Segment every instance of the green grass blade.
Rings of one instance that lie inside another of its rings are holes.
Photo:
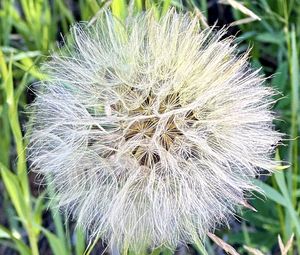
[[[75,242],[75,251],[76,255],[80,255],[84,254],[85,248],[86,247],[85,244],[85,235],[83,231],[83,230],[78,227],[75,230],[76,241]]]
[[[50,244],[53,255],[68,255],[70,254],[68,250],[65,249],[64,241],[62,240],[57,236],[51,232],[46,229],[42,227],[41,226],[41,230],[45,235]]]
[[[3,182],[7,192],[21,220],[25,220],[26,218],[26,206],[23,199],[23,195],[21,187],[19,182],[18,181],[18,177],[8,169],[1,163],[0,164],[0,171]]]
[[[20,234],[17,238],[15,233],[14,235],[11,231],[3,226],[0,225],[0,241],[1,243],[1,239],[11,239],[15,244],[15,249],[18,250],[21,255],[31,255],[31,253],[30,249],[24,242],[20,240]]]
[[[163,4],[161,12],[161,16],[164,16],[170,7],[171,5],[171,0],[166,0],[162,2],[164,3]]]
[[[113,0],[111,4],[111,7],[113,15],[121,20],[125,20],[125,19],[127,15],[127,4],[125,0]]]
[[[300,219],[298,216],[296,211],[293,206],[291,199],[290,194],[288,191],[288,190],[284,174],[283,172],[276,172],[275,174],[275,178],[278,185],[286,201],[287,208],[293,220],[293,224],[295,225],[296,232],[298,236],[299,238],[300,236]]]
[[[267,184],[259,180],[253,180],[254,184],[259,187],[259,188],[263,190],[264,194],[265,195],[270,199],[275,202],[285,207],[287,206],[286,200],[285,200],[284,196],[283,196],[276,190]]]
[[[293,25],[291,33],[291,57],[290,62],[291,84],[291,110],[292,114],[291,123],[291,134],[293,139],[297,138],[298,133],[298,129],[299,103],[299,67],[297,47],[295,28]],[[292,142],[292,157],[293,175],[297,176],[299,172],[298,169],[298,140]],[[293,202],[296,206],[297,201],[295,197],[298,183],[297,184],[297,180],[293,182],[293,192],[294,196],[293,198]]]

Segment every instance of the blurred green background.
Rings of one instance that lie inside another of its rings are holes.
[[[49,199],[54,191],[50,187],[46,190],[44,186],[38,185],[39,177],[27,170],[26,155],[26,141],[23,137],[28,116],[25,109],[27,104],[33,100],[34,95],[28,86],[45,77],[39,69],[40,64],[50,52],[58,50],[58,42],[62,42],[61,34],[68,36],[70,25],[76,22],[89,20],[104,8],[110,8],[115,16],[123,20],[129,15],[151,8],[159,19],[169,8],[175,7],[178,11],[189,12],[197,17],[202,26],[218,24],[217,26],[229,25],[228,34],[236,35],[241,53],[250,47],[251,62],[254,67],[262,67],[261,72],[268,77],[268,83],[282,93],[274,108],[278,118],[277,129],[286,134],[285,146],[281,146],[275,155],[278,160],[282,160],[283,164],[272,177],[255,181],[265,192],[265,196],[255,196],[250,202],[258,212],[247,209],[241,210],[240,215],[232,220],[230,229],[222,228],[216,233],[226,244],[216,240],[207,240],[203,243],[199,242],[185,247],[178,247],[176,254],[221,254],[238,252],[239,254],[300,254],[300,184],[298,138],[300,122],[299,109],[299,62],[300,40],[300,0],[168,0],[164,1],[154,0],[115,0],[109,1],[89,0],[0,0],[0,254],[44,255],[51,254],[57,255],[104,254],[106,246],[96,239],[86,243],[83,231],[74,228],[75,223],[69,222],[54,208],[49,206]],[[290,243],[289,252],[285,253],[277,238],[280,234],[284,247],[294,232],[295,238]],[[162,248],[152,251],[153,255],[175,253]]]

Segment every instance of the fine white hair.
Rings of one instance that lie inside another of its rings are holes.
[[[220,224],[225,224],[252,191],[256,190],[252,180],[263,172],[270,173],[277,164],[273,159],[274,149],[281,136],[274,128],[272,109],[274,91],[263,84],[266,79],[248,65],[248,53],[237,54],[237,46],[232,37],[225,38],[225,29],[215,32],[214,28],[200,29],[197,19],[171,10],[158,21],[151,11],[130,17],[123,23],[119,21],[107,10],[90,26],[83,22],[72,27],[69,46],[65,46],[43,65],[48,81],[40,82],[36,100],[31,107],[33,115],[30,127],[28,153],[32,169],[46,176],[51,176],[56,192],[59,205],[68,215],[72,215],[77,221],[92,237],[99,236],[110,245],[121,250],[128,248],[137,253],[149,247],[165,246],[173,248],[180,244],[192,243],[196,234],[202,238]]]

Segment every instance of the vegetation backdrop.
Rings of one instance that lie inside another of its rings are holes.
[[[300,185],[298,137],[300,123],[299,104],[300,0],[165,0],[136,0],[132,1],[120,0],[105,1],[95,0],[0,0],[0,254],[44,255],[51,254],[57,255],[80,254],[100,254],[105,251],[105,245],[98,240],[86,243],[83,231],[74,228],[74,223],[66,221],[57,209],[49,206],[49,197],[54,191],[39,184],[38,177],[27,169],[26,154],[25,124],[28,120],[26,107],[34,98],[30,85],[45,78],[39,69],[40,63],[44,61],[50,51],[56,51],[62,42],[61,34],[68,36],[70,25],[76,22],[89,20],[104,8],[111,8],[114,15],[123,20],[129,14],[152,8],[158,18],[169,8],[174,7],[179,11],[188,12],[199,17],[199,23],[220,26],[229,25],[228,34],[236,35],[241,53],[251,47],[251,64],[256,67],[262,67],[261,72],[267,75],[269,84],[281,93],[281,99],[276,102],[275,109],[278,116],[277,129],[286,134],[285,146],[280,147],[276,154],[277,160],[282,160],[283,164],[273,176],[256,182],[265,192],[265,197],[258,196],[249,202],[259,212],[254,212],[246,207],[237,218],[232,220],[230,229],[222,228],[215,234],[222,239],[207,240],[204,244],[200,242],[187,247],[178,247],[177,254],[223,254],[227,252],[233,254],[286,254],[283,248],[289,249],[289,254],[300,254]],[[152,254],[172,254],[169,250],[157,249]],[[294,232],[294,239],[289,239]]]

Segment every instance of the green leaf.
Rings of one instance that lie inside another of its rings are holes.
[[[282,92],[283,92],[288,80],[288,63],[285,61],[284,61],[280,63],[277,69],[271,82],[272,86],[273,86],[279,89],[281,93]]]
[[[264,194],[270,199],[275,202],[285,207],[287,206],[287,204],[285,198],[276,190],[270,186],[259,180],[253,180],[254,184],[263,190]]]
[[[45,192],[47,191],[45,191],[41,193],[37,199],[36,198],[33,214],[35,224],[42,225],[42,213],[44,209],[44,202]],[[41,228],[35,228],[36,234],[37,235],[39,235],[40,229]]]
[[[51,249],[54,255],[69,255],[69,253],[65,248],[64,241],[59,238],[54,234],[46,229],[40,226],[41,231],[45,234],[46,237],[49,242]]]
[[[295,209],[294,208],[291,199],[290,194],[289,194],[286,182],[284,175],[284,172],[276,172],[275,174],[275,178],[278,185],[286,201],[286,206],[291,218],[293,221],[293,225],[295,226],[296,234],[298,237],[299,239],[300,235],[300,220]]]
[[[279,45],[283,43],[284,42],[284,38],[283,34],[279,33],[280,34],[263,33],[259,33],[256,37],[256,40],[261,42],[268,43],[277,44]]]
[[[0,240],[2,238],[6,239],[10,239],[11,238],[11,234],[10,234],[9,230],[8,230],[4,227],[0,226]]]
[[[111,6],[112,11],[113,15],[121,20],[125,20],[125,19],[127,15],[127,5],[126,0],[113,0]]]
[[[208,254],[204,245],[200,239],[198,237],[195,241],[194,239],[193,247],[202,255],[208,255]]]
[[[75,243],[75,247],[76,255],[82,255],[84,253],[86,245],[85,244],[85,236],[83,230],[78,227],[77,227],[75,231],[76,239]]]
[[[161,16],[164,16],[170,7],[171,3],[171,0],[166,0],[162,2],[164,3],[163,4],[161,12]]]
[[[23,195],[20,184],[18,180],[18,176],[13,173],[8,169],[0,162],[0,171],[2,178],[4,184],[10,198],[21,220],[24,220],[26,215],[26,206],[23,199]]]
[[[0,225],[0,239],[10,239],[15,243],[15,247],[14,248],[19,251],[21,255],[31,255],[31,253],[30,249],[23,241],[16,237],[15,236],[10,230]]]

